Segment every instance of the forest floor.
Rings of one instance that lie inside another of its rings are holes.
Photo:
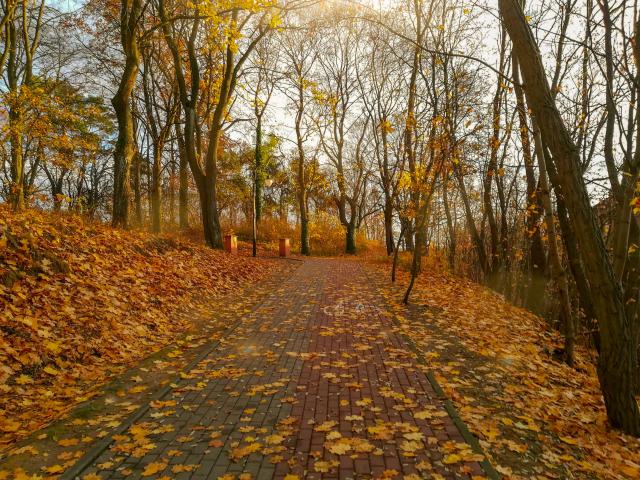
[[[396,285],[390,283],[390,266],[376,263],[377,274],[372,276],[387,299],[402,332],[412,341],[416,353],[422,357],[467,425],[480,442],[495,468],[507,478],[522,479],[581,478],[604,479],[640,479],[640,440],[623,434],[609,427],[594,365],[594,354],[579,348],[577,368],[570,368],[554,355],[554,350],[562,347],[562,338],[544,320],[505,301],[502,296],[485,287],[432,268],[426,268],[417,281],[408,307],[400,303],[409,279],[407,273],[400,270]]]
[[[75,217],[29,212],[18,216],[3,209],[0,213],[0,437],[0,478],[110,478],[287,478],[492,478],[534,479],[571,478],[640,479],[640,441],[609,429],[590,354],[581,349],[575,370],[559,362],[552,353],[562,340],[538,317],[505,302],[501,296],[471,282],[427,267],[418,281],[409,307],[399,303],[408,278],[402,271],[395,286],[388,281],[388,265],[357,259],[256,259],[228,255],[172,237],[118,231],[102,225],[82,223]]]

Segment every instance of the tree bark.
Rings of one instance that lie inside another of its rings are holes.
[[[540,199],[545,211],[545,220],[549,249],[550,269],[551,277],[560,305],[560,315],[562,328],[565,339],[564,359],[568,365],[573,366],[575,359],[576,324],[573,316],[567,277],[561,261],[561,255],[557,243],[557,238],[550,189],[547,177],[544,153],[539,131],[534,119],[534,139],[536,146],[536,154],[538,161],[540,186],[539,191]]]
[[[410,276],[410,281],[403,298],[403,304],[408,304],[413,287],[414,287],[415,281],[421,269],[421,264],[422,252],[424,247],[425,233],[425,226],[420,222],[416,222],[416,245],[413,253]]]
[[[172,226],[176,224],[176,218],[175,214],[176,210],[176,194],[175,181],[177,172],[176,163],[175,152],[175,148],[172,148],[171,152],[170,173],[170,180],[168,188],[169,206],[169,222]]]
[[[512,74],[514,82],[514,91],[516,98],[516,105],[518,117],[520,137],[522,146],[526,180],[527,204],[526,216],[527,254],[526,279],[524,287],[525,304],[534,312],[541,312],[542,308],[540,300],[543,296],[543,292],[546,269],[546,256],[540,230],[540,220],[543,210],[538,194],[538,189],[533,162],[527,117],[527,109],[525,104],[524,93],[520,80],[519,64],[516,56],[512,54]]]
[[[454,173],[456,177],[459,189],[463,202],[467,224],[476,252],[481,269],[484,275],[487,275],[490,271],[490,266],[486,254],[483,240],[476,225],[471,208],[470,201],[466,189],[462,175],[459,171],[459,166]]]
[[[393,255],[392,267],[391,276],[391,283],[395,283],[396,279],[396,275],[398,258],[399,253],[400,241],[404,234],[402,227],[398,237],[398,241],[396,243]]]
[[[162,149],[163,145],[160,145],[160,142],[156,141],[153,146],[152,182],[151,189],[151,206],[152,228],[152,232],[156,233],[160,233],[161,229],[161,171]]]
[[[345,225],[346,231],[346,244],[345,251],[347,254],[351,254],[356,255],[356,228],[354,222],[350,222]]]
[[[392,200],[389,195],[385,195],[385,200],[383,213],[384,217],[385,242],[386,250],[388,256],[394,253],[394,248],[393,225],[393,204]]]
[[[22,114],[22,107],[20,99],[17,58],[18,50],[16,28],[12,17],[7,26],[7,33],[6,38],[8,53],[7,75],[9,91],[12,93],[9,109],[9,136],[11,163],[11,181],[10,202],[14,210],[17,211],[23,210],[25,205],[24,198],[24,162],[22,138],[21,132]]]
[[[256,136],[255,153],[254,152],[255,162],[254,184],[255,192],[255,219],[256,223],[259,223],[262,217],[263,195],[263,188],[264,178],[262,152],[262,115],[257,116],[256,130],[255,132]]]
[[[188,208],[189,169],[184,139],[182,130],[177,122],[175,128],[178,145],[179,159],[179,191],[178,196],[179,226],[182,231],[189,227]]]
[[[309,227],[308,210],[307,182],[305,172],[305,154],[303,142],[302,127],[302,123],[304,112],[304,90],[301,82],[298,86],[298,107],[296,113],[295,123],[296,141],[298,152],[297,177],[297,186],[298,190],[297,194],[300,217],[301,236],[300,241],[301,255],[310,255]]]
[[[456,242],[456,234],[451,213],[448,195],[448,179],[446,179],[443,184],[442,188],[443,196],[443,203],[446,219],[449,242],[447,259],[451,272],[455,272]]]
[[[139,226],[143,224],[143,211],[142,202],[141,179],[141,175],[142,155],[137,151],[133,161],[132,170],[133,179],[132,177],[135,213],[135,223]]]
[[[130,199],[131,195],[130,178],[130,168],[136,154],[132,109],[131,111],[131,96],[136,83],[139,66],[140,55],[137,38],[139,21],[142,7],[141,0],[121,0],[120,23],[121,43],[125,59],[125,64],[118,88],[111,102],[114,109],[118,126],[118,135],[114,151],[114,182],[112,224],[126,228],[130,227]]]

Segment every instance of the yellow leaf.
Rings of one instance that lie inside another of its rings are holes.
[[[333,427],[337,425],[337,422],[333,421],[326,421],[321,424],[317,426],[313,429],[317,432],[326,432],[330,431]]]
[[[60,372],[52,366],[48,365],[42,370],[45,372],[51,375],[58,375]]]
[[[174,465],[171,470],[175,474],[183,472],[191,472],[195,467],[195,465]]]
[[[62,439],[57,443],[61,446],[66,447],[75,446],[79,444],[79,439],[77,438],[69,438],[67,439]]]
[[[33,379],[29,376],[24,374],[21,374],[17,379],[16,377],[15,383],[21,385],[30,384],[28,383],[33,383]]]
[[[329,451],[337,455],[344,455],[352,449],[350,444],[342,442],[338,443],[337,443],[329,445]]]
[[[460,455],[456,454],[451,454],[449,455],[443,459],[443,463],[446,464],[453,464],[462,461],[462,457]]]
[[[629,466],[625,466],[621,468],[621,472],[628,476],[632,478],[640,478],[640,469],[637,467]]]
[[[61,349],[60,344],[56,342],[50,341],[46,341],[45,343],[45,347],[49,350],[55,354],[59,353]]]
[[[45,473],[52,474],[59,474],[64,472],[65,468],[61,465],[60,464],[56,464],[48,467],[43,467],[42,469]]]
[[[578,444],[578,440],[574,438],[570,437],[562,436],[559,438],[565,443],[572,445],[576,445]]]
[[[404,441],[400,446],[401,450],[412,453],[423,448],[423,447],[422,443],[415,441]]]
[[[424,410],[426,411],[422,411],[414,413],[414,418],[418,419],[419,420],[424,420],[432,418],[432,413],[428,411]]]
[[[316,461],[314,464],[314,468],[316,472],[323,473],[327,473],[331,470],[330,469],[338,466],[340,462],[334,461]]]
[[[21,425],[19,422],[10,419],[6,419],[1,423],[0,424],[0,431],[9,432],[14,432],[18,431]]]
[[[272,444],[272,445],[281,443],[284,441],[284,437],[280,435],[274,434],[266,437],[265,440],[267,444]]]
[[[155,463],[150,463],[146,465],[142,473],[142,476],[149,476],[154,475],[162,471],[167,467],[167,463],[165,462],[153,462]]]

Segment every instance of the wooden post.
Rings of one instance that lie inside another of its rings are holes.
[[[280,238],[279,241],[279,253],[280,257],[286,257],[290,255],[290,242],[289,238]]]
[[[237,254],[237,236],[232,234],[229,234],[224,236],[224,250],[229,253],[233,254]]]

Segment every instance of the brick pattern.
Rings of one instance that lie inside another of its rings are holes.
[[[434,392],[425,375],[396,332],[383,299],[367,279],[366,272],[357,261],[311,259],[304,262],[280,287],[266,295],[262,303],[251,311],[238,311],[228,323],[240,322],[215,351],[189,372],[183,372],[180,382],[123,436],[115,438],[111,448],[103,452],[85,474],[96,473],[103,479],[138,478],[190,479],[245,478],[322,478],[483,478],[482,470]]]

